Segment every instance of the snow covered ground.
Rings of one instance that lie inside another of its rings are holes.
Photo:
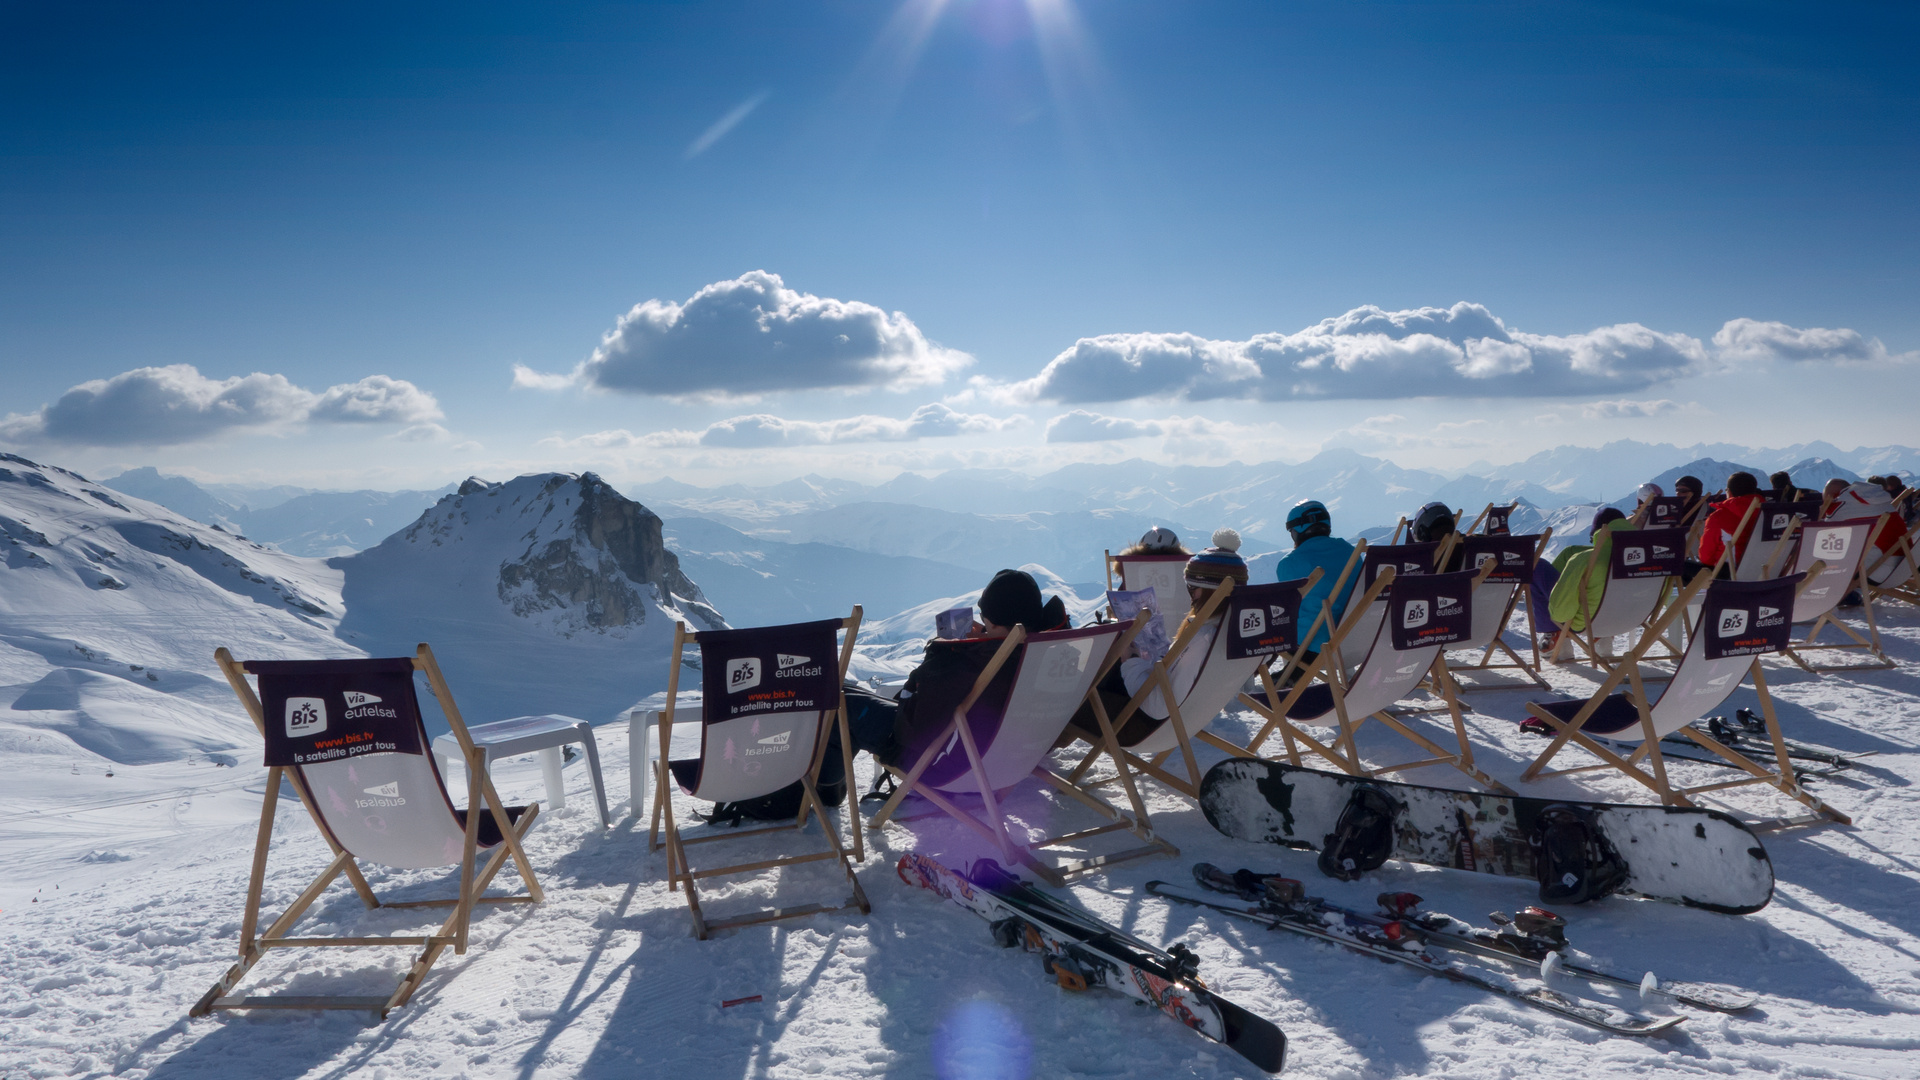
[[[530,852],[548,890],[547,903],[485,912],[468,955],[443,959],[413,1002],[381,1024],[362,1014],[250,1013],[188,1021],[186,1010],[232,960],[263,776],[256,752],[112,766],[58,738],[15,738],[0,750],[0,865],[0,1077],[260,1078],[901,1076],[954,1078],[1082,1075],[1220,1077],[1254,1075],[1237,1055],[1107,991],[1070,995],[1042,976],[1036,956],[998,949],[977,917],[897,880],[892,863],[908,849],[936,853],[955,866],[983,852],[954,826],[926,819],[874,834],[860,872],[874,912],[819,916],[692,940],[682,900],[663,886],[664,863],[627,811],[627,726],[617,721],[598,730],[617,827],[599,830],[581,763],[568,767],[569,806],[534,827]],[[1153,941],[1189,941],[1214,989],[1280,1024],[1291,1039],[1288,1075],[1335,1078],[1676,1076],[1909,1077],[1920,1067],[1920,614],[1895,604],[1882,617],[1898,670],[1814,677],[1777,663],[1768,672],[1789,736],[1873,756],[1817,789],[1856,822],[1766,837],[1780,884],[1769,908],[1742,918],[1619,897],[1565,911],[1574,943],[1606,967],[1750,986],[1762,1002],[1745,1016],[1693,1013],[1674,1034],[1647,1040],[1617,1039],[1403,969],[1161,902],[1140,889],[1151,878],[1183,880],[1194,860],[1285,871],[1336,900],[1367,907],[1379,890],[1413,889],[1433,908],[1473,918],[1533,901],[1532,883],[1393,863],[1350,885],[1320,877],[1310,855],[1222,838],[1192,805],[1149,783],[1156,826],[1183,854],[1131,863],[1071,887],[1079,903]],[[385,992],[397,981],[406,950],[308,950],[266,960],[246,985],[254,992]],[[1534,691],[1473,693],[1469,724],[1488,770],[1512,782],[1541,743],[1513,727]],[[276,911],[320,868],[325,848],[297,802],[282,801],[267,904]],[[819,865],[715,888],[708,911],[836,898],[845,885]],[[366,910],[338,884],[302,926],[313,932],[393,933],[427,925],[417,913]],[[1631,782],[1588,773],[1528,790],[1646,802]],[[373,869],[375,889],[401,899],[445,894],[448,875]],[[538,766],[524,758],[496,768],[509,800],[542,797]],[[1036,825],[1088,815],[1024,789],[1013,810]],[[1412,757],[1412,746],[1378,730],[1362,747],[1375,763]],[[1777,812],[1789,805],[1762,788],[1728,796],[1751,812]],[[1587,668],[1551,670],[1549,679],[1571,693],[1593,684]],[[1457,774],[1429,768],[1409,779],[1453,785]],[[1245,715],[1219,722],[1229,738],[1245,733]]]

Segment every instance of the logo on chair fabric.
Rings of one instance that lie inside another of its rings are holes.
[[[1784,530],[1788,525],[1790,521],[1790,515],[1786,513],[1775,513],[1772,518],[1771,528],[1776,531]]]
[[[363,793],[372,798],[358,798],[354,800],[356,807],[363,810],[385,807],[405,806],[407,800],[399,795],[399,785],[396,780],[384,784],[362,789]]]
[[[394,708],[381,706],[383,699],[379,696],[359,691],[345,691],[343,694],[347,707],[345,719],[355,721],[373,718],[397,719],[398,713]]]
[[[1848,529],[1825,530],[1815,544],[1816,552],[1824,558],[1833,559],[1843,558],[1848,554],[1851,544],[1851,535]]]
[[[1478,568],[1486,566],[1496,561],[1494,552],[1483,552],[1478,554],[1475,558],[1474,567]],[[1516,557],[1513,561],[1519,561]],[[1510,557],[1512,553],[1508,553]]]
[[[784,731],[779,733],[759,739],[758,742],[762,745],[771,745],[784,746],[789,742],[791,735],[791,731]]]
[[[1410,628],[1425,625],[1429,618],[1429,606],[1427,601],[1423,599],[1416,599],[1408,602],[1404,610],[1403,619],[1403,627]]]
[[[733,659],[728,662],[726,672],[728,693],[741,692],[758,686],[761,680],[761,670],[762,666],[760,658],[750,656]]]
[[[1266,627],[1266,620],[1265,613],[1256,608],[1248,608],[1242,612],[1239,622],[1239,636],[1244,637],[1256,637],[1265,633]]]
[[[810,662],[811,657],[780,653],[776,656],[778,668],[782,670]]]
[[[1643,565],[1646,560],[1646,549],[1642,547],[1625,547],[1622,552],[1622,564],[1629,566]]]
[[[1672,548],[1665,546],[1656,544],[1652,548],[1655,559],[1670,558],[1674,555]]]
[[[1779,614],[1781,609],[1762,605],[1758,609],[1758,619],[1763,621]]]
[[[309,697],[289,697],[286,702],[285,713],[285,728],[288,738],[305,737],[323,733],[328,729],[325,699]]]
[[[345,691],[343,695],[346,705],[350,710],[368,704],[380,703],[383,699],[378,696],[358,691]]]
[[[1717,631],[1719,637],[1728,637],[1737,636],[1747,630],[1750,614],[1749,609],[1727,609],[1722,612]]]

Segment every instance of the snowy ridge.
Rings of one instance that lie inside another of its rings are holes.
[[[222,644],[265,659],[349,653],[333,635],[343,612],[341,572],[317,560],[288,555],[191,521],[155,504],[119,495],[66,470],[0,454],[0,700],[12,703],[0,716],[0,747],[31,752],[72,752],[107,763],[146,763],[254,744],[258,738],[220,675],[212,654]]]

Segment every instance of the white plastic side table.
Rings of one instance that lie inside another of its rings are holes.
[[[650,775],[659,767],[652,757],[657,750],[657,739],[652,734],[665,710],[662,704],[637,707],[629,712],[630,789],[633,817],[637,820],[644,819],[653,810],[648,799]],[[690,722],[683,727],[676,725],[676,732],[685,732],[697,741],[701,730],[700,721],[703,695],[697,691],[681,693],[676,699],[676,712],[690,717]]]
[[[566,805],[561,750],[563,746],[576,743],[583,745],[603,828],[611,825],[595,738],[590,725],[584,721],[556,714],[520,717],[470,726],[468,732],[489,770],[494,759],[532,752],[539,753],[549,803],[553,809],[563,809]],[[444,762],[460,761],[461,755],[458,741],[450,731],[433,740],[433,752]]]

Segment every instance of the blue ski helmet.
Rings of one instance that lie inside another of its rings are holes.
[[[1327,509],[1320,501],[1309,499],[1296,504],[1288,513],[1285,525],[1296,546],[1308,538],[1331,535],[1331,518]]]

